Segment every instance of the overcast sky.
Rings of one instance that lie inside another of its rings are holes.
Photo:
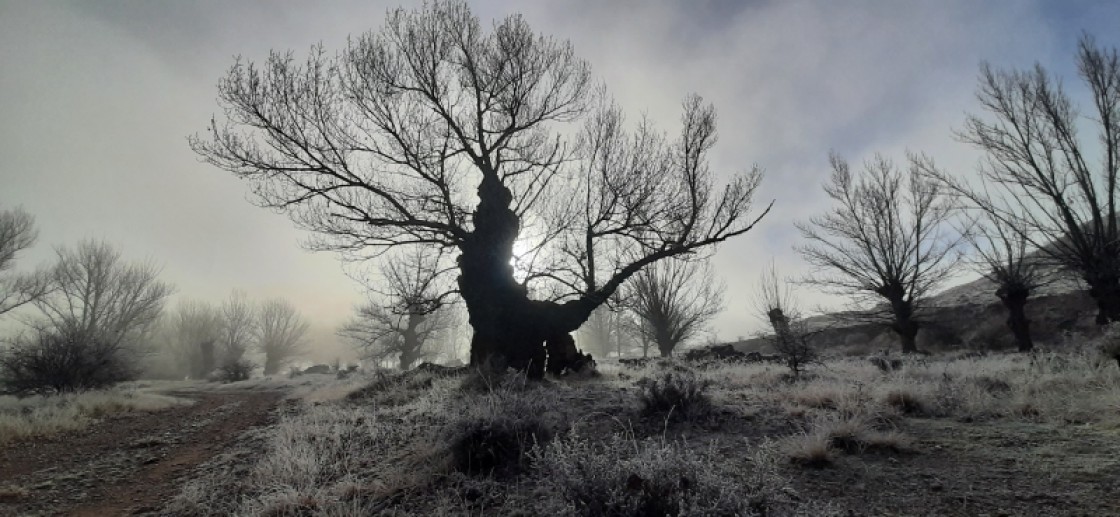
[[[1108,46],[1117,46],[1120,2],[1036,1],[616,1],[471,1],[483,22],[520,11],[537,31],[571,41],[633,118],[644,112],[673,130],[683,96],[696,91],[718,109],[720,138],[713,155],[717,170],[734,171],[757,163],[767,171],[759,201],[778,200],[775,209],[759,228],[719,249],[716,270],[728,287],[728,307],[713,327],[722,339],[751,334],[759,328],[749,296],[761,267],[773,257],[785,275],[801,275],[805,267],[790,247],[799,239],[792,222],[825,210],[820,184],[828,176],[828,152],[833,149],[856,164],[878,150],[902,161],[905,149],[928,151],[942,167],[965,174],[973,169],[978,155],[951,137],[967,111],[975,111],[973,95],[979,62],[986,60],[998,66],[1025,67],[1037,61],[1067,77],[1067,85],[1077,88],[1072,59],[1080,33],[1087,30]],[[256,299],[278,296],[292,301],[316,324],[318,340],[326,346],[334,327],[348,317],[363,294],[331,254],[304,252],[298,244],[305,238],[286,218],[248,203],[246,186],[230,175],[201,163],[187,146],[186,136],[203,130],[216,108],[216,82],[237,56],[260,61],[270,49],[305,51],[316,42],[338,50],[348,36],[379,28],[387,8],[403,4],[400,0],[340,2],[36,1],[0,0],[0,209],[20,204],[36,217],[41,242],[20,261],[26,267],[51,259],[53,247],[96,237],[116,244],[129,258],[150,258],[163,266],[162,278],[177,285],[177,296],[218,301],[236,287]]]

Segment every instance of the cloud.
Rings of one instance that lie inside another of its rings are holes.
[[[379,26],[389,2],[214,2],[9,2],[0,4],[0,107],[1,205],[23,204],[38,217],[43,242],[27,261],[46,260],[52,245],[72,243],[83,237],[103,237],[120,245],[128,256],[156,258],[184,296],[217,300],[236,287],[257,297],[284,296],[325,327],[341,322],[361,295],[331,255],[302,253],[296,245],[304,236],[285,218],[247,204],[244,184],[199,162],[186,146],[186,135],[202,130],[215,109],[215,83],[237,54],[260,60],[270,49],[303,51],[321,40],[332,51],[343,45],[346,37]],[[715,262],[731,293],[751,293],[760,268],[774,256],[785,274],[801,275],[805,268],[790,248],[798,239],[791,223],[825,209],[819,185],[827,174],[827,153],[834,149],[856,163],[880,150],[901,160],[905,149],[925,150],[951,169],[970,170],[976,153],[952,139],[951,131],[973,107],[972,93],[979,61],[1024,67],[1037,59],[1068,75],[1078,32],[1087,28],[1109,45],[1119,8],[1108,3],[996,2],[622,1],[579,0],[568,2],[471,2],[484,21],[519,11],[540,32],[572,41],[633,119],[645,113],[668,129],[675,128],[682,97],[696,91],[717,106],[721,139],[712,156],[717,170],[733,171],[758,163],[768,171],[759,202],[777,199],[775,210],[757,230],[723,247]],[[745,317],[752,310],[746,296],[736,296],[715,325],[724,338],[752,333],[761,324]],[[809,300],[830,301],[817,293],[806,292]]]

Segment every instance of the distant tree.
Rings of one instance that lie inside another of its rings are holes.
[[[805,281],[836,293],[856,297],[857,310],[849,314],[877,321],[889,317],[891,327],[900,338],[904,354],[916,351],[915,339],[920,327],[917,313],[931,292],[945,281],[960,257],[955,250],[960,240],[950,232],[955,205],[939,185],[922,174],[923,170],[936,170],[931,160],[923,155],[909,154],[910,168],[904,173],[879,154],[858,174],[853,174],[847,162],[834,154],[830,158],[833,173],[823,189],[836,205],[829,212],[796,225],[807,243],[796,249],[816,270]]]
[[[106,242],[84,241],[74,249],[62,248],[57,251],[58,262],[50,271],[51,292],[34,303],[43,316],[43,322],[38,325],[70,335],[94,336],[112,345],[135,344],[151,324],[158,319],[168,296],[174,291],[173,286],[158,280],[159,268],[148,262],[125,263],[121,258],[121,254]]]
[[[732,177],[728,185],[718,190],[706,158],[716,139],[714,109],[695,96],[685,102],[680,137],[668,142],[659,132],[641,129],[631,138],[592,79],[589,64],[576,56],[570,44],[536,34],[520,16],[510,16],[485,29],[463,1],[435,1],[413,10],[389,11],[384,29],[356,37],[336,57],[316,48],[302,64],[289,53],[272,53],[263,66],[237,62],[218,85],[224,119],[212,121],[208,136],[192,138],[192,148],[211,164],[252,181],[260,205],[286,211],[300,226],[321,236],[313,246],[362,257],[413,244],[458,250],[458,286],[474,330],[471,364],[501,363],[542,376],[547,354],[544,342],[562,343],[631,276],[655,262],[707,248],[749,231],[762,216],[751,214],[752,198],[762,176],[758,168]],[[511,265],[518,239],[544,251],[543,260],[519,277]],[[599,121],[616,121],[597,146],[576,136],[581,122],[597,126]],[[572,368],[587,361],[572,345],[556,354],[550,363]],[[593,206],[610,207],[587,218],[575,212]],[[531,297],[533,292],[550,293],[544,300]]]
[[[1032,70],[997,70],[987,64],[982,65],[977,96],[988,117],[970,115],[958,137],[987,153],[979,171],[979,179],[971,181],[931,169],[930,175],[1009,231],[1013,231],[1052,263],[1078,273],[1088,285],[1098,307],[1097,324],[1120,321],[1120,230],[1117,219],[1120,160],[1120,60],[1116,49],[1099,48],[1088,34],[1080,41],[1077,60],[1079,75],[1088,86],[1092,104],[1091,114],[1083,116],[1058,79],[1037,63]],[[1098,127],[1097,140],[1083,140],[1077,133],[1083,122],[1091,122]],[[1099,152],[1099,159],[1089,157]]]
[[[639,272],[630,282],[628,296],[629,308],[639,323],[638,329],[646,340],[656,344],[662,357],[669,357],[677,347],[701,335],[707,323],[723,308],[723,287],[715,281],[710,265],[703,261],[672,260],[663,262]]]
[[[49,289],[49,275],[42,271],[31,274],[17,274],[11,271],[18,254],[33,245],[37,238],[33,217],[20,208],[0,211],[0,315],[32,302],[43,296]]]
[[[262,304],[257,312],[258,318],[259,337],[257,343],[258,348],[265,355],[264,375],[271,375],[277,373],[283,365],[302,352],[305,345],[304,339],[309,328],[309,324],[301,317],[299,313],[291,304],[284,300],[277,299],[268,301]]]
[[[790,284],[780,279],[775,265],[772,262],[760,277],[757,294],[756,306],[761,317],[770,324],[772,333],[768,338],[774,349],[783,359],[795,378],[799,376],[805,366],[817,361],[818,355],[816,349],[811,346],[809,339],[811,335],[806,322],[797,306]]]
[[[205,302],[187,300],[179,302],[170,322],[176,351],[185,370],[183,373],[194,379],[204,379],[218,367],[217,346],[221,339],[222,327],[222,316],[218,309]]]
[[[422,249],[413,249],[411,253],[394,256],[383,264],[380,270],[382,287],[373,291],[376,297],[358,309],[357,317],[340,330],[340,335],[351,341],[368,356],[378,361],[396,356],[401,370],[408,370],[418,361],[428,358],[436,352],[433,348],[441,334],[457,322],[446,306],[450,291],[441,281],[446,271],[441,264],[441,255],[424,254]]]
[[[149,327],[158,320],[167,297],[173,290],[171,286],[158,280],[158,269],[149,263],[123,263],[119,252],[106,243],[85,241],[73,249],[58,249],[58,263],[50,270],[50,293],[34,301],[42,316],[33,322],[34,336],[21,338],[0,359],[9,387],[22,391],[46,390],[67,391],[94,388],[133,378],[138,372],[138,363]]]
[[[986,217],[970,219],[967,230],[963,232],[975,251],[975,265],[978,272],[996,286],[995,294],[1007,309],[1009,314],[1007,324],[1015,338],[1019,351],[1026,352],[1034,349],[1030,331],[1030,322],[1026,315],[1025,308],[1029,298],[1043,285],[1051,279],[1038,254],[1032,254],[1026,230],[1010,228],[1003,222]]]
[[[256,312],[243,292],[234,290],[219,308],[221,326],[219,330],[219,338],[217,350],[217,361],[219,367],[240,363],[244,358],[245,354],[257,339],[259,329]]]

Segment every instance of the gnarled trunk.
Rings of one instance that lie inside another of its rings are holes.
[[[1009,312],[1007,324],[1014,336],[1020,352],[1027,352],[1033,349],[1033,343],[1029,329],[1030,323],[1025,314],[1025,306],[1030,294],[1029,290],[1019,289],[999,289],[997,294]]]
[[[543,378],[547,358],[546,339],[553,343],[549,348],[556,353],[548,370],[575,368],[590,361],[590,356],[578,352],[567,333],[574,331],[590,316],[592,306],[586,302],[571,302],[561,305],[555,303],[530,300],[525,288],[515,280],[512,266],[513,244],[519,234],[520,220],[510,206],[512,195],[494,173],[485,174],[478,190],[480,201],[474,215],[474,230],[460,245],[461,254],[458,259],[461,273],[458,280],[460,291],[468,309],[469,321],[474,331],[471,346],[471,366],[506,366],[525,371],[532,378]]]

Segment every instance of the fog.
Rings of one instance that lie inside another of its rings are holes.
[[[200,162],[187,146],[186,136],[202,131],[217,109],[215,83],[237,56],[260,61],[273,49],[301,54],[320,41],[330,52],[343,46],[347,37],[380,27],[386,9],[403,2],[141,2],[128,1],[0,2],[0,208],[21,205],[36,218],[40,242],[19,260],[21,269],[51,260],[54,247],[96,237],[116,244],[128,258],[153,260],[162,266],[161,278],[177,287],[176,297],[219,301],[236,288],[256,299],[285,297],[313,322],[312,338],[320,361],[353,353],[333,335],[364,295],[333,254],[303,251],[304,235],[285,217],[248,203],[246,186],[230,175]],[[776,200],[775,208],[757,229],[722,246],[715,258],[716,273],[728,288],[727,306],[711,327],[722,340],[749,335],[761,328],[749,296],[764,265],[774,258],[785,275],[798,276],[807,270],[792,248],[799,240],[792,223],[825,210],[820,184],[827,176],[830,149],[857,163],[879,150],[901,162],[905,149],[926,151],[945,169],[966,172],[974,168],[979,155],[952,137],[967,111],[975,111],[974,90],[979,62],[986,60],[1002,67],[1026,67],[1037,60],[1075,85],[1072,57],[1082,30],[1096,35],[1100,43],[1113,47],[1120,4],[1101,2],[767,2],[596,2],[470,2],[484,21],[520,11],[537,31],[571,41],[632,118],[644,113],[667,129],[675,126],[683,97],[694,91],[716,106],[720,139],[713,152],[715,169],[730,172],[758,164],[767,171],[758,201]],[[808,303],[834,307],[838,300],[804,288],[800,294]]]

